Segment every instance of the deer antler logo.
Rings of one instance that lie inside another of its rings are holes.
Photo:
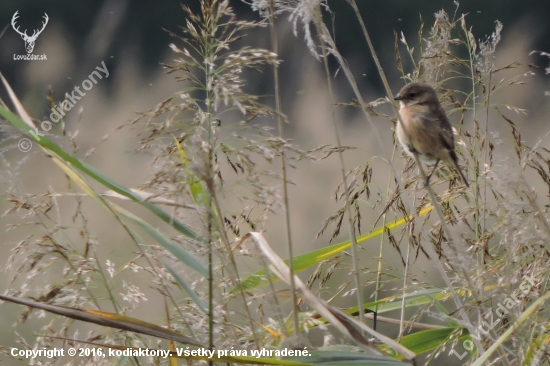
[[[12,18],[11,23],[13,28],[16,32],[20,34],[25,43],[26,52],[30,54],[33,51],[37,37],[42,33],[47,24],[49,19],[46,12],[44,16],[45,21],[42,23],[43,25],[41,30],[34,30],[32,36],[28,36],[26,32],[27,30],[23,32],[19,31],[19,27],[16,27],[16,20],[19,16],[17,10]]]

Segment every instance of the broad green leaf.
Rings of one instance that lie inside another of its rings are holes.
[[[208,268],[201,260],[192,253],[186,250],[167,236],[161,231],[153,227],[145,221],[119,206],[112,204],[114,209],[122,214],[145,231],[156,241],[176,257],[180,261],[196,271],[204,277],[209,278]]]
[[[314,365],[331,366],[344,366],[351,365],[356,366],[360,365],[365,366],[399,366],[410,365],[410,363],[406,363],[389,357],[367,354],[358,352],[330,351],[310,351],[311,356],[289,357],[284,359],[304,362],[308,362]]]
[[[179,260],[208,279],[209,273],[207,267],[201,260],[192,253],[186,250],[176,243],[162,232],[145,221],[119,206],[106,200],[94,191],[92,187],[75,171],[68,165],[56,157],[52,158],[59,167],[91,197],[102,204],[108,211],[116,210],[145,231],[158,243],[173,254]]]
[[[193,300],[205,314],[208,314],[208,306],[196,293],[179,275],[170,265],[161,259],[161,261],[166,269],[170,272],[180,286]]]
[[[313,366],[313,364],[302,361],[287,360],[274,358],[270,358],[250,356],[218,356],[215,352],[214,357],[210,358],[203,356],[178,356],[177,353],[174,353],[170,356],[190,360],[197,360],[210,361],[222,363],[233,364],[245,364],[268,365],[293,366]]]
[[[196,204],[208,204],[207,196],[199,179],[195,176],[191,170],[187,170],[188,176],[189,174],[188,182],[193,199]],[[173,137],[178,150],[183,167],[187,168],[189,161],[186,154],[177,138],[174,135]]]
[[[401,338],[400,344],[401,344],[417,354],[419,354],[439,348],[449,341],[449,337],[454,333],[458,332],[461,333],[460,338],[464,338],[469,337],[467,330],[459,327],[445,327],[447,328],[433,329],[419,331]],[[396,358],[402,359],[402,356],[396,354]],[[386,346],[380,347],[385,351]],[[386,352],[391,352],[391,350],[387,348]]]
[[[116,182],[85,162],[70,155],[44,136],[37,135],[38,130],[34,131],[15,114],[0,105],[0,114],[30,138],[49,152],[58,156],[60,160],[70,163],[73,167],[83,172],[95,180],[112,190],[142,205],[151,211],[157,216],[183,234],[193,239],[205,242],[205,239],[202,238],[189,228],[161,209],[148,201],[145,201],[126,187]]]
[[[425,290],[406,295],[405,307],[417,306],[429,304],[435,301],[443,301],[452,296],[445,289],[437,288]],[[365,304],[364,308],[370,310],[374,311],[378,305],[377,313],[383,313],[400,309],[402,305],[401,301],[402,297],[400,296],[396,297],[392,296],[373,302]],[[346,312],[350,314],[357,313],[358,311],[358,307],[346,308]]]
[[[334,257],[351,246],[351,241],[346,241],[294,257],[294,271],[297,273],[306,269],[323,261]],[[390,230],[405,224],[408,220],[412,219],[412,215],[407,218],[408,219],[403,218],[376,229],[370,233],[360,236],[356,238],[357,243],[360,243],[383,234],[385,230]],[[240,285],[243,290],[248,291],[268,282],[265,277],[265,272],[263,269],[245,278]],[[420,211],[418,215],[422,216],[430,212],[433,208],[433,206],[429,206]],[[234,292],[238,289],[236,287],[230,292]],[[278,280],[275,276],[272,280],[276,281]],[[288,264],[288,259],[284,262]]]
[[[164,328],[158,325],[150,323],[137,319],[117,314],[91,310],[86,310],[54,305],[22,299],[10,296],[0,295],[0,300],[11,302],[43,310],[59,315],[74,319],[109,327],[125,330],[161,338],[191,345],[202,346],[201,344],[192,339],[172,330]]]

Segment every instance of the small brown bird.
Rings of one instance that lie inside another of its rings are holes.
[[[460,169],[455,151],[453,131],[447,115],[442,107],[434,89],[427,84],[412,82],[403,87],[394,98],[400,105],[399,113],[403,122],[406,133],[398,121],[396,131],[399,141],[406,153],[412,157],[416,153],[420,161],[427,165],[434,165],[432,172],[428,175],[426,185],[440,160],[455,168],[460,175],[465,184],[469,187],[466,177]]]

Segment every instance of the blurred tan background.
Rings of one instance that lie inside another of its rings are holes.
[[[49,24],[37,39],[34,54],[47,54],[47,61],[13,61],[13,54],[25,54],[21,37],[9,26],[0,40],[0,69],[32,116],[42,121],[49,115],[48,88],[52,88],[54,97],[59,100],[104,61],[111,74],[98,82],[66,117],[66,129],[78,146],[74,153],[107,175],[129,187],[137,187],[152,177],[156,168],[151,155],[136,153],[144,126],[117,128],[136,118],[136,113],[148,111],[180,88],[172,75],[166,75],[159,63],[171,61],[175,57],[168,44],[180,44],[161,28],[177,33],[186,20],[179,1],[150,2],[125,0],[115,1],[49,2],[29,1],[0,4],[0,26],[9,25],[15,11],[19,10],[21,29],[39,27],[44,11],[49,15]],[[496,93],[493,102],[513,105],[528,110],[528,116],[507,111],[528,146],[536,144],[550,148],[548,130],[550,77],[545,70],[550,64],[550,58],[529,53],[534,50],[550,52],[550,26],[546,18],[550,11],[550,3],[538,1],[463,2],[458,9],[451,1],[440,2],[361,1],[363,14],[394,92],[403,85],[396,67],[393,34],[403,32],[412,46],[418,47],[417,36],[422,17],[427,37],[435,12],[442,8],[450,15],[468,13],[467,21],[478,40],[492,34],[497,19],[503,22],[504,28],[496,56],[497,67],[516,62],[532,65],[533,76],[524,78],[526,85],[508,87],[506,93]],[[303,32],[299,26],[296,38],[286,15],[279,17],[279,30],[283,111],[291,122],[286,127],[285,135],[304,151],[326,144],[335,145],[329,105],[330,101],[322,64],[313,58],[303,42]],[[315,238],[325,219],[334,213],[342,203],[334,203],[333,193],[340,180],[338,157],[334,154],[325,160],[296,162],[288,175],[294,184],[290,186],[292,229],[296,255],[329,245],[331,227],[321,238]],[[386,199],[385,192],[391,175],[384,158],[393,154],[392,124],[384,119],[375,119],[380,142],[358,108],[344,107],[338,109],[339,126],[343,145],[358,147],[345,153],[347,170],[370,161],[376,171],[370,191],[374,198],[362,206],[362,233],[368,232]],[[61,171],[35,146],[25,154],[16,147],[22,135],[4,122],[0,122],[0,214],[13,207],[7,199],[10,194],[75,193],[79,189],[69,186]],[[364,98],[369,101],[384,97],[381,83],[358,27],[344,1],[328,1],[334,15],[335,38],[355,75]],[[132,256],[127,251],[134,251],[124,231],[91,199],[83,198],[83,208],[87,214],[89,231],[95,233],[102,257],[100,261],[111,260],[119,270]],[[11,248],[40,227],[28,222],[24,209],[0,217],[1,267],[6,269]],[[279,211],[270,218],[265,237],[286,258],[283,212]],[[271,69],[261,73],[246,70],[247,91],[261,95],[273,94]],[[333,64],[333,73],[338,102],[352,102],[353,95],[341,71]],[[76,207],[72,197],[58,197],[59,211],[49,212],[60,222],[69,223]],[[242,43],[265,48],[271,47],[267,29],[249,31]],[[377,242],[364,244],[362,268],[375,271],[379,246]],[[441,285],[428,263],[412,267],[412,278]],[[0,271],[0,291],[18,287],[26,280],[19,277],[11,284],[14,269]],[[8,330],[22,310],[15,305],[1,304],[2,312],[14,315],[0,319],[0,327]],[[63,136],[59,125],[47,135],[68,151],[74,151],[67,135]],[[239,17],[250,20],[259,18],[244,2],[234,1],[233,5]],[[162,318],[163,308],[151,300],[131,314],[140,317],[155,308]],[[511,139],[509,127],[499,120],[492,132],[496,138]],[[389,246],[386,250],[395,260],[386,258],[385,267],[403,268],[398,256]],[[0,345],[14,346],[12,332],[2,332]],[[348,239],[347,229],[343,224],[342,233],[334,242]],[[405,165],[398,148],[395,159],[399,168]],[[532,185],[542,186],[539,177],[532,174]],[[278,172],[277,162],[264,167]],[[379,110],[390,114],[389,105],[383,105]],[[30,332],[36,331],[28,321],[24,327]],[[231,187],[223,193],[230,203]],[[8,232],[9,225],[26,224]],[[543,206],[549,203],[547,197],[539,197]],[[261,101],[273,106],[272,100],[266,97]],[[0,95],[4,101],[8,100],[2,87]],[[196,1],[182,1],[196,8]],[[275,127],[274,121],[259,121]],[[244,274],[256,268],[243,268]],[[147,219],[148,213],[137,210]],[[78,243],[76,231],[72,239]],[[522,65],[523,73],[530,69]]]

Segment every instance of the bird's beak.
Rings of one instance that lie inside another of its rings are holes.
[[[401,96],[397,95],[396,94],[393,98],[398,101],[403,99]]]

